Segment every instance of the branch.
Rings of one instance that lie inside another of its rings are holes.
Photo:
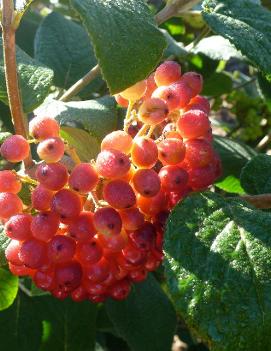
[[[269,192],[268,194],[254,195],[245,195],[238,197],[242,200],[244,200],[248,202],[257,208],[262,209],[267,209],[271,208],[271,195]]]
[[[14,126],[16,134],[20,134],[27,139],[28,135],[27,126],[26,120],[23,112],[21,98],[19,88],[17,72],[16,53],[15,34],[16,30],[14,22],[14,9],[13,0],[2,0],[2,34],[4,54],[4,58],[5,76],[9,105]],[[32,158],[30,153],[28,158],[24,160],[25,167],[28,167],[32,165]]]
[[[66,91],[63,95],[59,100],[65,102],[69,100],[71,98],[76,95],[92,81],[100,74],[100,67],[97,65],[89,71],[85,76],[78,81]]]
[[[200,2],[200,0],[172,0],[167,2],[169,3],[156,15],[155,19],[158,25],[162,24],[164,22],[170,18],[176,16],[181,13],[190,9],[194,6]]]

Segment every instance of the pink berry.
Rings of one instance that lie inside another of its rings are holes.
[[[122,209],[131,207],[135,205],[136,201],[135,193],[134,192],[132,188],[127,182],[120,180],[113,180],[105,185],[103,192],[103,194],[105,201],[107,201],[109,205],[117,209]]]
[[[44,160],[47,163],[55,163],[59,161],[60,161],[64,154],[64,150],[65,148],[64,143],[61,138],[57,137],[51,137],[40,142],[37,148],[37,152],[40,159]]]
[[[16,194],[19,192],[20,192],[22,185],[18,177],[17,177],[16,173],[13,172],[8,170],[3,170],[5,171],[0,171],[0,192],[7,192]]]
[[[33,208],[34,208],[39,211],[46,211],[50,208],[52,199],[53,198],[54,192],[48,189],[42,185],[40,184],[34,189],[31,195],[31,200]]]
[[[141,122],[142,122],[149,125],[156,125],[164,121],[167,116],[169,111],[166,103],[164,100],[157,98],[149,98],[143,102],[139,109],[138,116]]]
[[[48,257],[50,261],[50,262],[57,263],[63,263],[67,262],[71,260],[75,254],[76,248],[76,244],[74,240],[70,237],[62,235],[55,235],[48,244]]]
[[[58,137],[59,135],[60,128],[58,123],[55,119],[48,117],[35,117],[30,121],[29,126],[29,132],[31,136],[35,139],[40,141],[49,138],[54,137]]]
[[[115,235],[119,234],[121,230],[122,224],[121,218],[119,214],[114,208],[110,207],[105,207],[97,210],[94,214],[94,224],[97,231],[98,232],[105,235]]]
[[[15,194],[11,193],[3,192],[4,193],[0,193],[0,218],[5,219],[7,219],[12,216],[22,212],[23,208],[23,204],[20,198]]]
[[[166,86],[177,81],[181,78],[181,68],[179,64],[173,61],[166,61],[163,63],[156,69],[154,78],[157,85],[158,86]]]
[[[19,214],[11,217],[5,225],[5,231],[6,235],[12,239],[23,241],[31,238],[32,235],[31,230],[32,216],[28,214]]]
[[[98,182],[98,175],[96,169],[90,164],[86,163],[82,163],[75,166],[69,178],[69,184],[70,188],[78,192],[83,193],[87,193],[91,191],[97,186]]]
[[[4,158],[10,162],[15,163],[20,162],[27,158],[29,156],[30,148],[30,147],[27,141],[23,136],[19,135],[13,135],[9,137],[8,137],[1,146],[0,151],[1,154],[3,158]]]
[[[79,216],[82,209],[82,202],[80,196],[79,196],[74,192],[70,190],[66,189],[62,189],[53,196],[51,209],[60,215],[60,220],[64,223],[69,222],[73,220]]]
[[[60,223],[60,219],[58,214],[57,214],[53,212],[49,211],[47,212],[42,212],[33,217],[31,228],[33,235],[36,239],[46,242],[52,238],[55,235],[59,228]]]
[[[114,149],[126,154],[129,154],[132,146],[133,141],[131,136],[127,133],[125,131],[119,130],[118,131],[114,131],[107,135],[102,141],[101,146],[101,150],[107,150]]]
[[[128,156],[121,152],[120,151],[111,149],[112,150],[105,150],[98,154],[97,158],[96,163],[97,172],[102,176],[106,178],[120,178],[126,175],[128,172],[130,168],[131,163],[128,157]]]
[[[37,269],[39,268],[46,262],[47,258],[47,245],[43,242],[39,241],[35,239],[30,239],[28,240],[23,242],[18,255],[20,259],[23,263],[26,266],[33,269]]]
[[[93,213],[91,212],[81,212],[79,216],[72,221],[73,222],[69,224],[67,231],[67,235],[80,242],[84,242],[90,240],[97,232],[94,226]]]
[[[37,169],[36,174],[36,176],[39,182],[45,187],[50,190],[56,191],[62,189],[66,184],[68,180],[68,173],[66,168],[63,164],[59,163],[52,163],[48,164],[40,164]]]
[[[203,84],[203,79],[201,75],[195,72],[188,72],[182,75],[181,81],[186,83],[191,89],[193,94],[193,97],[197,95],[201,92]]]
[[[158,144],[158,157],[161,162],[166,165],[175,165],[179,163],[184,159],[185,155],[185,146],[182,140],[180,139],[174,138],[170,138],[162,141]]]
[[[177,191],[181,191],[186,188],[188,181],[188,174],[185,170],[178,167],[179,166],[169,165],[171,166],[166,166],[161,169],[159,173],[159,179],[160,177],[162,187],[165,191],[170,192]]]
[[[210,127],[210,122],[207,115],[202,111],[200,110],[192,110],[185,112],[177,121],[176,126],[177,124],[177,129],[183,138],[192,139],[200,137],[204,135],[209,131]]]
[[[157,146],[154,141],[153,139],[146,137],[137,137],[134,141],[131,152],[131,158],[133,163],[137,166],[143,168],[151,168],[154,166],[158,159],[158,151]]]

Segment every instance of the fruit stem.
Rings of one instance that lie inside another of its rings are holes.
[[[135,138],[142,136],[146,133],[149,127],[149,125],[143,125],[136,135]]]
[[[29,176],[18,173],[17,174],[15,170],[14,172],[16,175],[22,182],[30,184],[36,186],[38,185],[38,182],[30,177]]]
[[[69,155],[76,165],[81,163],[81,161],[79,157],[75,148],[75,147],[68,145],[70,144],[65,143],[65,152]]]
[[[92,81],[100,74],[100,67],[97,65],[91,69],[86,75],[79,80],[73,85],[60,97],[59,101],[66,102],[76,95]]]
[[[124,121],[124,131],[127,132],[128,132],[128,130],[129,126],[132,121],[133,118],[131,118],[131,114],[133,109],[134,101],[129,101],[128,107],[126,113],[126,115]]]
[[[15,34],[16,30],[16,25],[14,19],[14,9],[13,0],[2,0],[2,18],[1,22],[2,30],[3,47],[4,55],[4,61],[5,77],[7,89],[8,100],[15,131],[16,134],[21,134],[26,140],[28,136],[28,132],[27,123],[23,111],[19,87],[17,71],[16,54]],[[29,155],[24,161],[25,168],[30,167],[33,163],[31,153]]]
[[[267,209],[271,208],[271,193],[267,193],[269,194],[251,195],[243,195],[239,197],[242,200],[244,200],[248,202],[257,208],[262,209]]]

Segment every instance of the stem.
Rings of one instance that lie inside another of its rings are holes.
[[[75,147],[71,146],[67,144],[65,144],[65,151],[71,158],[76,165],[81,163],[81,161],[76,151]]]
[[[14,126],[15,133],[22,135],[26,140],[28,136],[27,125],[26,120],[23,112],[19,87],[17,72],[16,54],[15,35],[16,29],[14,23],[14,9],[13,0],[2,0],[2,33],[4,56],[5,77],[10,110]],[[30,153],[27,159],[24,160],[24,164],[26,168],[32,166],[32,158]]]
[[[131,113],[133,109],[134,102],[133,101],[129,101],[129,103],[128,107],[124,121],[124,131],[127,132],[128,132],[128,130],[129,126],[132,121],[131,117]]]
[[[97,65],[94,67],[83,77],[72,86],[61,96],[59,100],[65,102],[72,98],[72,97],[76,95],[92,81],[100,74],[100,67]]]
[[[255,206],[256,208],[263,209],[267,209],[271,208],[271,195],[269,192],[268,194],[254,195],[245,195],[238,197],[242,200],[244,200]]]
[[[256,148],[257,150],[261,150],[265,148],[270,143],[271,139],[271,134],[267,134],[269,135],[265,135],[260,141],[257,145]]]
[[[157,14],[155,18],[158,25],[162,24],[164,22],[170,18],[175,16],[179,14],[184,11],[186,11],[193,7],[195,5],[201,1],[199,0],[171,0],[171,2],[167,5]]]

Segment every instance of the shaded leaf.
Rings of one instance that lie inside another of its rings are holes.
[[[202,94],[208,96],[219,96],[223,94],[230,93],[232,90],[233,83],[231,78],[226,74],[221,72],[222,73],[219,73],[215,72],[209,76],[205,79]]]
[[[117,302],[109,299],[106,303],[106,310],[116,330],[119,334],[126,341],[133,351],[167,351],[171,350],[172,341],[176,325],[176,315],[171,303],[155,279],[149,274],[148,279],[140,284],[136,284],[129,296],[125,301]]]
[[[102,71],[103,76],[107,83],[110,90],[111,94],[117,93],[145,78],[154,69],[161,59],[166,43],[162,34],[155,25],[154,21],[144,0],[94,0],[90,1],[86,0],[71,0],[71,4],[80,15],[87,29],[92,41],[97,59]]]
[[[166,231],[165,244],[166,259],[165,263],[168,286],[176,308],[188,324],[209,346],[212,351],[254,351],[271,350],[268,330],[271,326],[271,298],[270,294],[271,284],[271,239],[270,232],[271,218],[270,214],[259,210],[255,210],[236,200],[226,200],[214,193],[208,192],[191,196],[178,205],[170,215]]]

